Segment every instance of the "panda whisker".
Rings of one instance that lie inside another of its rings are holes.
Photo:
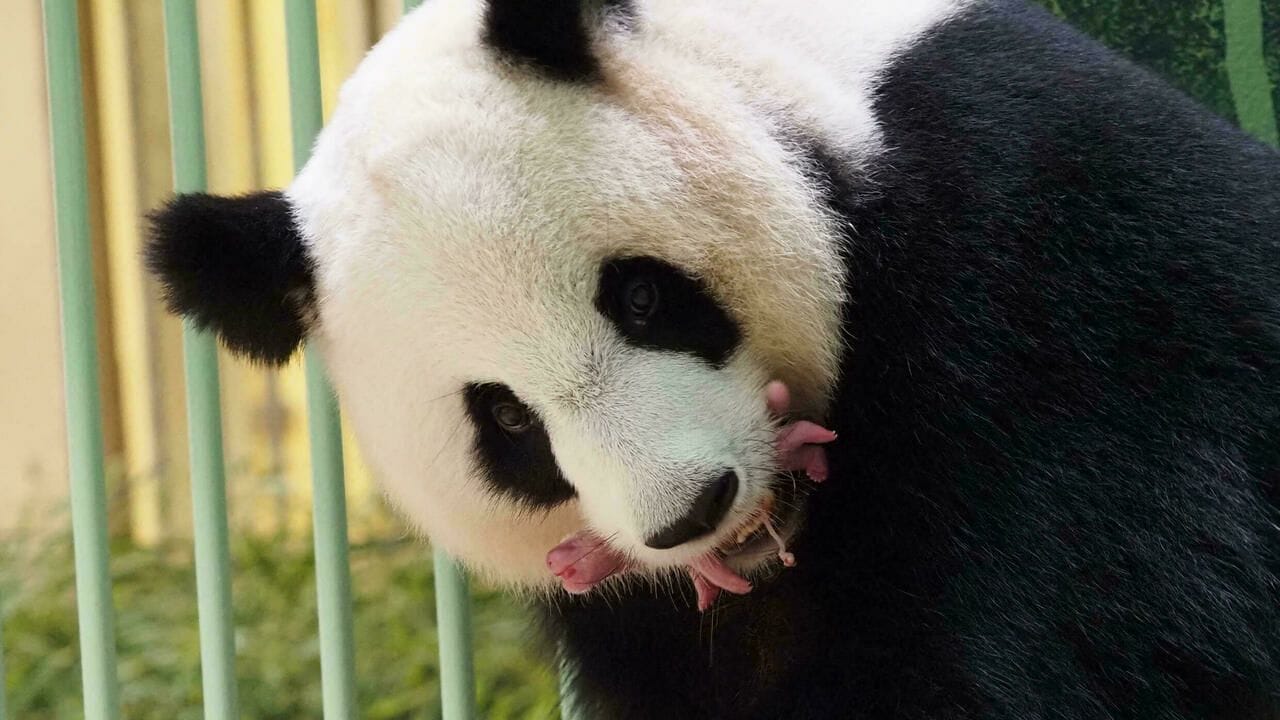
[[[709,625],[708,644],[708,665],[713,667],[714,663],[715,631],[720,610],[713,605],[708,620]]]
[[[460,387],[459,389],[430,398],[424,401],[427,404],[433,403],[453,397],[464,395],[465,389]]]
[[[604,538],[597,544],[592,547],[574,560],[571,564],[575,564],[604,548],[610,545],[615,538],[619,535],[616,532]],[[625,562],[619,562],[610,574],[620,569]]]
[[[797,502],[785,500],[777,500],[776,505],[781,508],[793,512],[802,510],[803,508],[801,504]]]
[[[463,423],[458,423],[441,445],[432,459],[423,470],[424,474],[432,468],[442,455],[447,448],[451,445],[454,439],[462,427]]]

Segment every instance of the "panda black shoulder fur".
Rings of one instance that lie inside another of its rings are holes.
[[[306,337],[324,354],[348,418],[391,497],[409,520],[483,576],[536,593],[550,636],[563,651],[585,716],[604,718],[1217,718],[1275,720],[1280,706],[1280,157],[1154,78],[1036,9],[1014,0],[606,1],[431,0],[382,41],[348,83],[310,162],[287,191],[240,198],[182,196],[157,214],[148,260],[165,284],[172,309],[218,332],[231,348],[268,363],[282,363]],[[775,378],[791,389],[793,416],[826,423],[841,437],[827,449],[831,478],[819,487],[779,472],[763,387]],[[543,563],[549,548],[583,530],[604,538],[627,567],[584,595],[564,595]],[[684,567],[713,555],[752,580],[755,588],[697,613]],[[734,534],[773,501],[798,565],[782,571],[766,547],[735,545]],[[715,523],[671,535],[715,486]]]

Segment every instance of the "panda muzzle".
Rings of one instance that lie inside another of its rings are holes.
[[[631,570],[633,562],[604,538],[589,529],[571,535],[549,551],[546,557],[547,568],[559,579],[564,590],[572,594],[587,593],[610,577]],[[779,469],[786,471],[804,471],[815,483],[827,479],[828,467],[824,445],[837,439],[835,433],[812,422],[796,421],[778,427],[774,441]],[[709,608],[722,591],[741,595],[752,591],[752,584],[729,567],[718,550],[713,551],[690,562],[687,569],[696,591],[699,612]],[[778,557],[787,567],[795,564],[795,558],[786,550],[785,543],[771,524],[771,494],[747,523],[748,534],[764,526],[778,544]],[[774,381],[766,389],[766,403],[775,416],[785,416],[790,406],[789,391],[783,383]]]

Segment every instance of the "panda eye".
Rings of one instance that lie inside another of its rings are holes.
[[[631,320],[639,324],[643,324],[648,321],[657,309],[659,300],[659,293],[656,284],[646,278],[637,278],[629,281],[626,286],[624,295],[628,314]]]
[[[611,323],[622,339],[634,346],[649,349],[690,354],[717,367],[723,366],[738,345],[741,335],[738,325],[701,279],[657,258],[640,256],[608,259],[601,263],[595,301],[596,310]]]
[[[533,408],[522,400],[505,384],[493,382],[465,384],[462,394],[466,423],[475,431],[471,454],[481,481],[493,492],[535,510],[551,509],[574,497],[576,491],[561,473],[544,424]]]
[[[521,405],[509,402],[500,402],[492,406],[492,413],[495,420],[504,430],[510,433],[523,433],[532,426],[532,417],[528,410]]]

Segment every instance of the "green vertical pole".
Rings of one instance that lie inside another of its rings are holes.
[[[315,550],[324,706],[324,717],[330,720],[353,720],[356,716],[356,699],[354,673],[354,651],[347,525],[341,432],[337,404],[327,380],[321,359],[312,347],[305,350],[305,366],[311,462],[313,467],[313,527]]]
[[[435,580],[442,708],[444,720],[470,720],[476,716],[474,684],[474,671],[471,642],[470,598],[466,578],[458,564],[438,549],[434,554]]]
[[[234,655],[234,629],[230,587],[227,507],[221,427],[220,395],[216,342],[211,333],[184,322],[184,351],[193,519],[204,711],[206,718],[238,718]],[[206,165],[198,31],[194,0],[165,0],[164,9],[174,186],[178,193],[201,192],[206,189]]]
[[[560,713],[562,720],[575,720],[581,716],[581,711],[576,706],[572,690],[571,682],[576,672],[566,654],[565,648],[561,646],[557,651],[560,704]]]
[[[1280,144],[1280,137],[1272,94],[1273,88],[1268,76],[1263,43],[1262,5],[1260,0],[1224,0],[1224,27],[1226,39],[1226,60],[1229,83],[1241,127],[1263,141],[1275,146]]]
[[[441,701],[444,720],[469,720],[476,717],[474,668],[471,633],[470,600],[467,579],[458,564],[438,549],[434,554],[435,580],[437,604],[437,620],[441,677]],[[403,9],[406,13],[419,6],[422,0],[404,0]]]
[[[315,548],[324,714],[328,720],[354,720],[356,713],[351,595],[341,429],[336,400],[326,378],[322,360],[313,347],[305,350],[305,366],[314,505],[313,528]],[[322,112],[315,0],[286,0],[286,18],[293,155],[296,170],[303,168],[322,123]]]
[[[54,189],[66,397],[71,510],[75,557],[76,587],[85,716],[88,720],[113,720],[118,717],[119,701],[112,601],[108,561],[107,507],[101,426],[91,247],[88,211],[87,168],[76,0],[45,0],[44,12],[54,179]]]
[[[6,703],[6,690],[7,686],[6,679],[6,674],[4,662],[3,641],[3,629],[2,622],[0,622],[0,720],[6,720],[7,716]],[[0,603],[0,619],[3,619],[3,607]]]

